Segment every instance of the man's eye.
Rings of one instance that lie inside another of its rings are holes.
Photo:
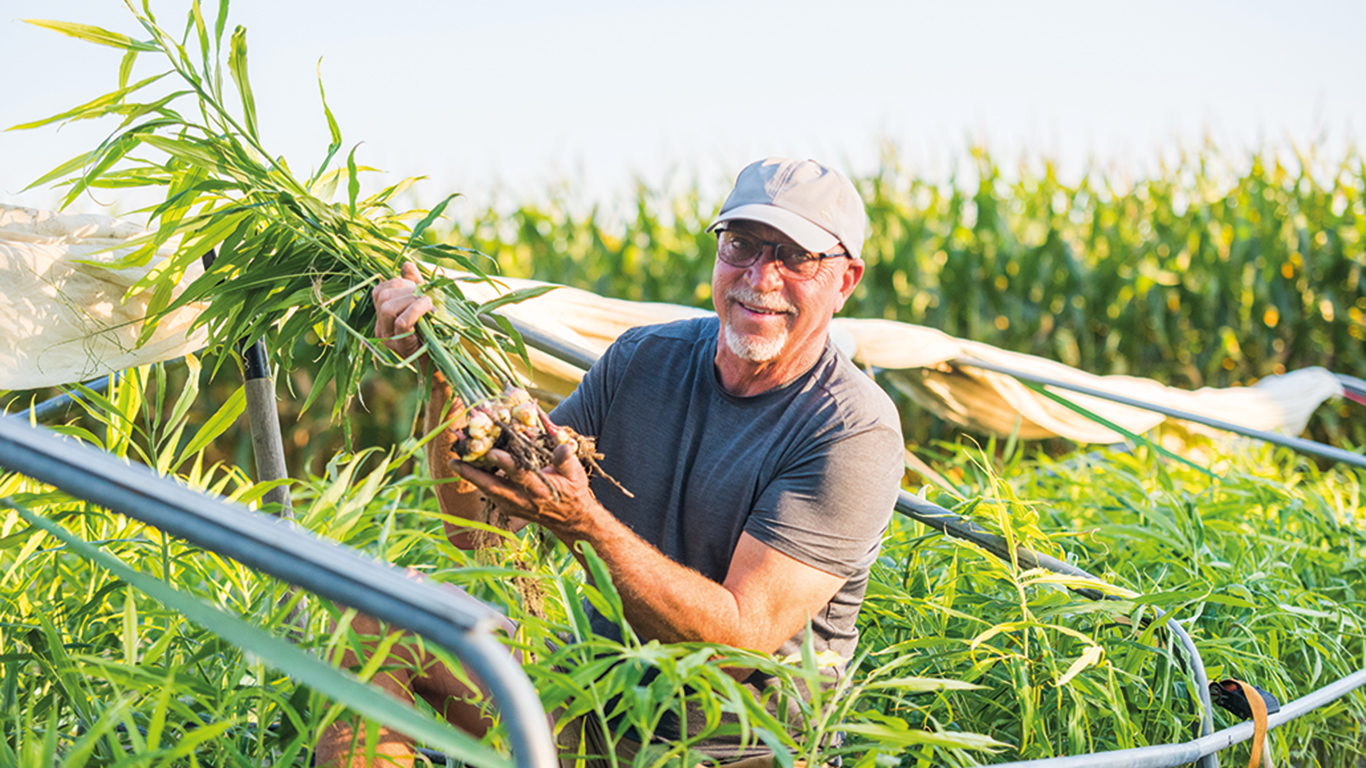
[[[732,247],[740,251],[748,252],[756,249],[756,242],[742,236],[732,234],[730,239]]]
[[[817,255],[795,247],[786,249],[781,258],[784,262],[792,266],[799,266],[820,260]]]

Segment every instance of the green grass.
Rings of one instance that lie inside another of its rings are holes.
[[[307,751],[326,722],[338,714],[334,701],[400,725],[420,715],[383,713],[368,688],[351,691],[279,646],[289,609],[283,586],[236,563],[161,536],[156,530],[15,476],[0,476],[0,633],[3,713],[0,717],[0,763],[29,764],[50,748],[63,765],[145,762],[150,765],[288,763]],[[402,472],[403,454],[372,450],[334,456],[323,475],[297,483],[294,494],[300,524],[388,563],[415,567],[437,580],[455,583],[508,611],[523,627],[514,644],[536,658],[527,668],[547,707],[626,723],[648,736],[668,710],[700,706],[712,713],[745,712],[749,736],[820,759],[827,732],[868,721],[859,711],[865,699],[898,691],[930,691],[961,686],[954,680],[899,679],[893,665],[863,677],[809,708],[805,719],[790,733],[721,669],[734,663],[768,669],[784,681],[776,695],[790,695],[819,672],[816,658],[783,661],[716,646],[642,643],[629,633],[623,645],[591,637],[580,603],[586,597],[620,616],[613,591],[592,589],[566,550],[544,548],[535,536],[512,537],[500,551],[466,553],[445,542],[426,471]],[[164,397],[167,379],[163,368],[133,373],[87,409],[104,428],[64,430],[117,454],[159,466],[180,465],[190,486],[250,502],[262,492],[234,468],[203,465],[203,431],[233,424],[234,408],[227,404],[198,431],[188,427],[176,397]],[[897,752],[902,744],[933,740],[979,747],[992,742],[972,734],[874,732],[860,753]],[[317,600],[302,648],[330,659],[348,636],[328,629],[342,614]],[[714,728],[671,746],[677,758]],[[486,745],[506,750],[506,736],[496,728]],[[254,627],[264,628],[277,639],[262,638]],[[162,420],[164,407],[182,415]],[[326,699],[319,690],[341,691]]]
[[[1020,573],[976,549],[903,520],[888,537],[864,614],[864,642],[877,646],[911,645],[922,651],[910,672],[963,679],[986,686],[985,691],[951,694],[935,708],[934,719],[1018,745],[1021,757],[1041,757],[1187,740],[1196,721],[1190,688],[1169,636],[1146,622],[1154,605],[1184,623],[1198,645],[1211,679],[1237,677],[1263,686],[1285,703],[1357,670],[1363,653],[1362,559],[1361,477],[1358,473],[1318,470],[1298,456],[1257,445],[1234,443],[1209,450],[1221,479],[1150,454],[1076,453],[1057,458],[1016,454],[993,465],[975,450],[946,445],[944,459],[973,496],[959,503],[977,521],[1041,551],[1058,556],[1140,596],[1096,604],[1068,592],[1043,573]],[[1366,703],[1357,695],[1275,733],[1275,755],[1306,765],[1355,765],[1363,749]],[[1215,724],[1234,724],[1221,709]]]

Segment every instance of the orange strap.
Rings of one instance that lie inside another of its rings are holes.
[[[1232,679],[1233,682],[1239,685],[1248,703],[1253,715],[1254,731],[1251,753],[1248,768],[1258,768],[1261,761],[1268,728],[1268,714],[1265,701],[1255,687],[1240,680]]]

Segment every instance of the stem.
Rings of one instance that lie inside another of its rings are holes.
[[[477,381],[471,379],[449,352],[440,342],[428,317],[424,317],[418,320],[417,332],[426,345],[430,359],[447,380],[455,394],[460,398],[463,408],[472,404],[497,394],[480,385]]]

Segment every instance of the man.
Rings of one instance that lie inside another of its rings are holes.
[[[867,218],[855,187],[840,174],[815,162],[771,158],[746,166],[710,230],[719,233],[712,288],[718,316],[630,330],[619,338],[571,396],[551,413],[551,421],[597,437],[605,470],[634,495],[629,497],[604,480],[590,479],[566,446],[557,451],[553,467],[540,474],[519,469],[500,451],[492,454],[502,471],[487,472],[449,458],[449,434],[430,445],[434,473],[467,481],[439,486],[441,509],[451,516],[484,521],[482,494],[513,519],[541,524],[567,544],[587,541],[608,566],[630,624],[641,636],[666,642],[702,641],[782,654],[798,651],[810,620],[815,649],[851,658],[857,638],[855,622],[870,567],[899,489],[903,445],[891,400],[829,343],[827,326],[863,276],[862,245]],[[418,349],[409,333],[431,300],[414,298],[414,270],[375,289],[379,333],[404,357]],[[429,671],[398,681],[412,690],[442,686]],[[724,760],[752,756],[724,741],[704,750]],[[616,625],[593,612],[594,631],[614,637]],[[441,414],[446,394],[437,386],[428,415]],[[456,546],[474,546],[468,533],[447,530]]]

